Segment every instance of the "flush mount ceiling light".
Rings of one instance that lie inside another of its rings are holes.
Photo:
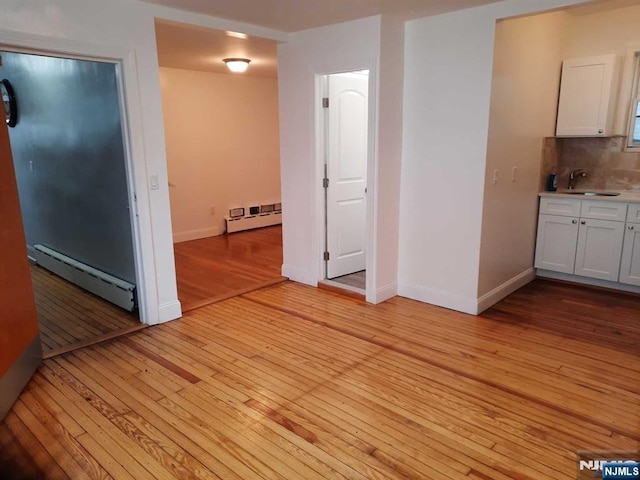
[[[228,58],[223,60],[229,69],[231,71],[235,73],[241,73],[246,71],[248,67],[251,60],[244,58]]]

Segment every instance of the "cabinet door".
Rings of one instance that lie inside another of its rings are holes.
[[[579,227],[577,218],[540,214],[539,219],[536,248],[535,267],[537,268],[570,274],[574,273],[577,240]]]
[[[587,277],[618,282],[625,224],[621,222],[587,219],[581,219],[577,247],[575,269],[575,274]]]
[[[595,57],[567,60],[563,61],[561,86],[558,111],[556,136],[606,136],[611,134],[612,123],[614,116],[615,97],[614,78],[616,59],[615,54]]]
[[[619,281],[623,283],[640,286],[640,223],[636,224],[627,224],[624,241]]]

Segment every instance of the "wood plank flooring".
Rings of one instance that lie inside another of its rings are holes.
[[[125,332],[142,327],[137,316],[85,291],[60,277],[37,265],[30,265],[33,288],[38,318],[42,346],[44,354],[59,352]]]
[[[283,281],[281,276],[282,256],[282,226],[275,226],[178,243],[174,245],[178,294],[184,312],[224,299]]]
[[[576,449],[635,450],[640,449],[640,301],[638,297],[536,280],[477,318],[398,297],[376,306],[290,282],[249,293],[193,311],[181,319],[45,361],[0,428],[0,468],[17,478],[184,479],[428,479],[525,480],[577,478]]]

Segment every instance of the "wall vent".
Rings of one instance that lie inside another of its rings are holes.
[[[226,218],[226,233],[233,233],[246,230],[263,227],[277,225],[282,223],[282,211],[272,212],[236,218]]]

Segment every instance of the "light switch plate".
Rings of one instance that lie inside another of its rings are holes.
[[[158,175],[154,174],[152,176],[151,174],[149,178],[150,188],[152,190],[158,190],[159,188],[159,180]]]

